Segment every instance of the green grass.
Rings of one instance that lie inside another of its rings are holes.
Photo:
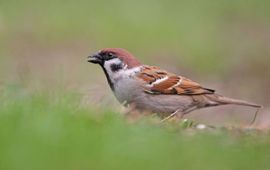
[[[241,169],[269,169],[270,163],[270,138],[269,134],[263,134],[251,131],[242,132],[237,130],[233,131],[219,129],[202,131],[188,128],[186,129],[176,125],[159,125],[147,122],[147,118],[134,124],[129,124],[117,113],[100,108],[86,107],[81,105],[81,95],[63,90],[47,91],[40,91],[30,92],[18,86],[6,86],[1,90],[0,117],[0,169],[6,170],[55,169],[75,170],[82,169],[175,169],[218,169],[222,170]]]

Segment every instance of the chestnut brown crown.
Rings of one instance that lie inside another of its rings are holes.
[[[114,58],[119,58],[123,63],[127,64],[127,67],[130,68],[136,67],[141,65],[141,64],[131,53],[124,49],[120,48],[106,48],[104,49],[103,49],[99,52],[96,54],[92,55],[88,57],[88,61],[93,63],[103,65],[105,61],[107,61]]]

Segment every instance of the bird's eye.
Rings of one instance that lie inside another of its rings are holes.
[[[108,53],[108,56],[111,57],[113,56],[113,53]]]
[[[116,58],[115,54],[111,52],[107,52],[106,54],[105,52],[104,59],[105,60],[110,60],[114,58]]]

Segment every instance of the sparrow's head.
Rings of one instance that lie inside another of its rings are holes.
[[[139,61],[130,53],[127,50],[119,48],[105,48],[97,53],[88,57],[88,62],[101,65],[103,67],[108,66],[108,65],[112,68],[117,71],[118,70],[125,67],[129,69],[132,68],[136,67],[141,65]]]
[[[117,77],[122,74],[126,74],[126,72],[122,72],[127,70],[133,70],[130,73],[137,71],[132,69],[142,65],[140,63],[132,54],[125,50],[120,48],[107,48],[102,50],[95,54],[88,57],[88,62],[89,62],[100,65],[105,73],[106,77],[111,88],[114,92],[114,84],[117,80],[116,76]]]

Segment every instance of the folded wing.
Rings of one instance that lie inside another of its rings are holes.
[[[193,81],[181,76],[178,76],[174,74],[168,72],[157,67],[149,66],[144,66],[142,71],[138,74],[138,78],[142,80],[146,83],[145,86],[145,92],[153,94],[168,94],[187,95],[191,95],[208,94],[212,94],[215,92],[214,90],[202,87],[201,85]]]

